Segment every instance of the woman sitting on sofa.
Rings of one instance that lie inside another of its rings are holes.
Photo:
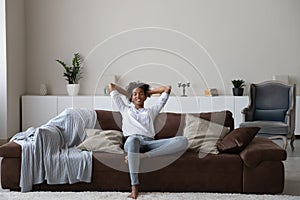
[[[138,177],[139,169],[140,159],[150,157],[166,155],[185,151],[188,144],[187,138],[180,136],[166,139],[154,140],[155,132],[154,123],[155,119],[167,101],[171,90],[171,86],[163,86],[152,89],[150,89],[148,84],[133,82],[128,85],[127,91],[124,89],[112,83],[109,86],[111,96],[115,105],[116,105],[122,116],[122,130],[126,140],[124,145],[124,149],[127,154],[125,159],[127,163],[128,161],[131,183],[131,190],[130,198],[136,199],[138,195],[138,189],[139,181]],[[153,94],[160,94],[160,96],[155,104],[148,108],[144,108],[144,101]],[[121,98],[120,93],[128,97],[130,105],[125,104]]]

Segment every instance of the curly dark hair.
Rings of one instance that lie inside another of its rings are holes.
[[[140,82],[130,82],[126,89],[128,93],[129,95],[130,93],[130,97],[128,98],[129,102],[132,102],[132,93],[134,89],[139,88],[143,89],[145,95],[146,95],[148,90],[149,90],[150,86],[151,85]]]

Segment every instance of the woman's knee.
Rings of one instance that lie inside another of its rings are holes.
[[[139,144],[140,142],[139,138],[133,136],[129,136],[126,140],[125,144],[126,143],[133,144]]]
[[[126,140],[124,146],[124,150],[127,152],[136,152],[137,149],[138,151],[140,144],[140,140],[136,137],[129,136]]]
[[[175,137],[179,144],[178,144],[180,149],[185,150],[186,149],[188,145],[188,141],[186,137],[182,136],[177,136]]]

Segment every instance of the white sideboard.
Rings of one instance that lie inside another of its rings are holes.
[[[45,123],[50,119],[56,116],[57,114],[57,96],[22,96],[22,110],[21,115],[22,131],[23,131],[32,126],[35,127],[39,126]]]
[[[26,95],[22,97],[22,130],[25,130],[31,126],[36,127],[46,123],[50,119],[62,112],[65,109],[70,107],[75,108],[81,108],[109,110],[116,110],[116,109],[111,100],[110,96],[40,96]],[[241,110],[247,106],[249,102],[248,96],[220,96],[208,97],[204,96],[188,97],[180,97],[170,96],[168,101],[163,110],[163,112],[193,113],[228,110],[232,111],[235,122],[235,127],[238,127],[243,120]],[[296,128],[295,133],[300,136],[300,121],[298,124],[297,122],[300,117],[300,110],[299,106],[296,106],[297,110],[296,111]],[[145,102],[145,107],[156,101],[157,97],[151,97]],[[296,105],[300,104],[300,96],[298,96]]]

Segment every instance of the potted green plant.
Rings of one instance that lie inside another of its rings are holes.
[[[63,76],[66,77],[65,79],[68,83],[66,87],[67,87],[67,91],[70,96],[78,95],[79,89],[79,85],[78,81],[82,78],[81,74],[82,74],[81,68],[82,70],[82,58],[79,53],[74,53],[74,56],[72,60],[72,66],[69,66],[64,62],[58,59],[55,60],[60,64],[61,64],[64,69],[64,71]]]
[[[233,85],[232,92],[233,90],[233,95],[236,96],[243,96],[244,87],[246,86],[245,83],[245,81],[241,79],[236,79],[231,81]]]

